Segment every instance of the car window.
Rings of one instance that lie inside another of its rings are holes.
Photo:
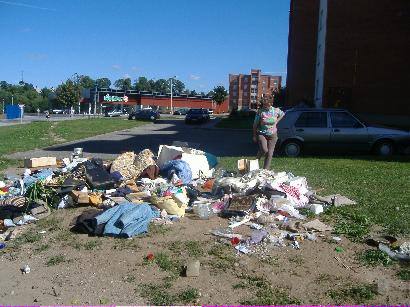
[[[345,112],[333,112],[332,111],[331,116],[332,127],[337,128],[354,128],[362,125],[352,116],[349,114]]]
[[[325,112],[303,112],[299,117],[295,123],[295,127],[302,127],[321,128],[326,128],[327,126],[327,113]]]

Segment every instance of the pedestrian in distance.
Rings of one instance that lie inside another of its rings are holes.
[[[270,169],[270,165],[272,160],[273,153],[278,139],[277,132],[277,125],[284,115],[284,112],[278,108],[273,107],[273,96],[263,96],[260,101],[260,107],[257,112],[254,122],[253,127],[253,139],[254,143],[258,143],[259,151],[258,149],[257,159],[264,157],[263,169]]]

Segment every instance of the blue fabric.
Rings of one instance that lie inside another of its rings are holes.
[[[44,169],[32,175],[24,177],[23,179],[24,185],[27,189],[29,187],[36,182],[40,180],[43,180],[52,175],[53,175],[53,171],[50,169]]]
[[[205,155],[206,157],[210,168],[214,168],[218,163],[217,157],[215,155],[205,152]]]
[[[161,216],[158,210],[154,209],[146,203],[137,205],[132,203],[124,203],[107,210],[95,218],[96,225],[105,224],[103,235],[107,235],[112,236],[131,237],[148,231],[148,225],[152,218]]]
[[[162,176],[167,178],[171,178],[172,174],[174,173],[182,180],[183,184],[189,184],[192,180],[192,172],[188,163],[184,161],[180,160],[172,160],[165,163],[160,170],[160,172]]]

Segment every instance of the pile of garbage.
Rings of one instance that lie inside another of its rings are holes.
[[[8,175],[0,183],[0,242],[12,239],[15,229],[48,216],[53,210],[81,206],[90,207],[72,222],[73,230],[94,235],[111,236],[127,238],[148,232],[149,224],[171,224],[180,220],[187,214],[194,218],[206,220],[216,215],[229,220],[228,228],[211,229],[210,233],[224,242],[233,246],[240,253],[263,256],[269,249],[286,246],[299,249],[305,240],[315,241],[324,232],[330,232],[333,228],[316,219],[308,221],[302,212],[319,215],[331,206],[351,205],[356,203],[342,195],[319,196],[308,185],[306,178],[287,173],[259,169],[257,160],[238,160],[238,171],[230,172],[217,167],[217,158],[209,153],[179,144],[180,146],[161,145],[156,156],[148,148],[138,153],[130,152],[121,153],[114,161],[104,161],[98,158],[82,158],[82,149],[75,149],[72,157],[58,161],[52,157],[33,158],[27,161],[27,168],[21,176]],[[333,237],[337,242],[341,238]]]

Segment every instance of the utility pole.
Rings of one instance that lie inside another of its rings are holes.
[[[176,78],[176,76],[172,77],[170,79],[170,88],[171,92],[170,101],[170,113],[172,116],[173,112],[173,78]]]
[[[97,99],[97,88],[98,90],[97,85],[97,81],[95,84],[94,102],[94,116],[96,115],[96,111]]]

